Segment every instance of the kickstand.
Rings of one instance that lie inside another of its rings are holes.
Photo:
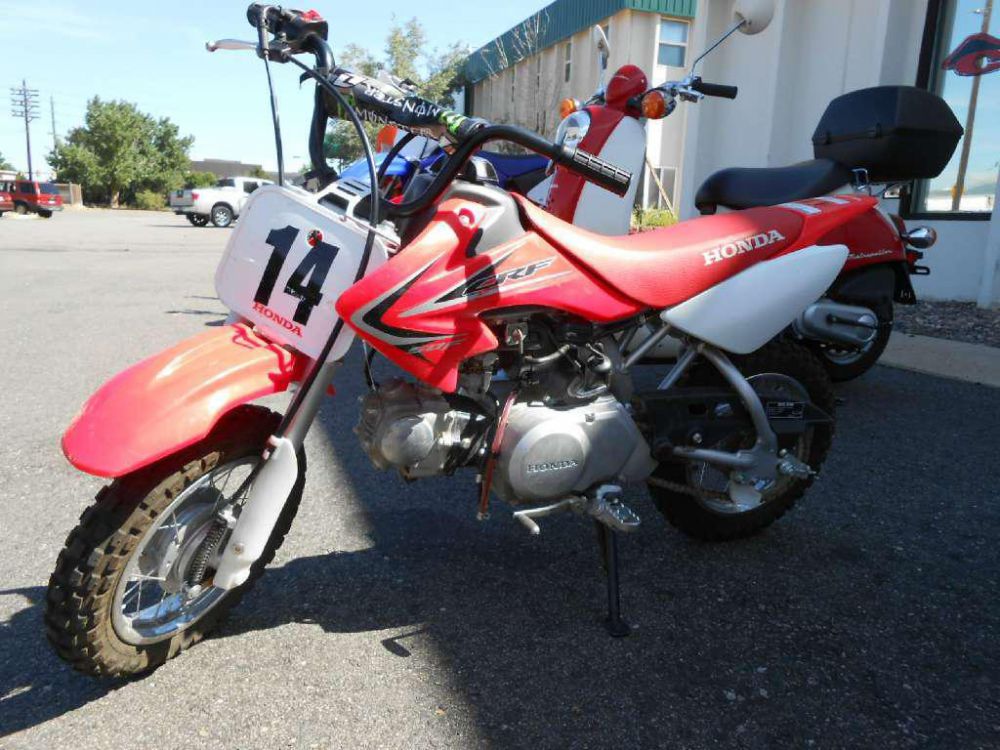
[[[604,569],[606,574],[608,602],[608,614],[605,625],[610,635],[617,638],[624,637],[630,634],[632,627],[621,617],[618,559],[618,547],[617,534],[602,523],[595,521],[600,552]]]

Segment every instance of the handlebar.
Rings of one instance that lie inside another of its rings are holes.
[[[411,216],[424,210],[438,200],[474,152],[490,141],[505,140],[544,156],[606,189],[619,195],[627,194],[632,178],[631,173],[588,153],[552,142],[526,129],[507,125],[494,125],[440,109],[439,121],[447,125],[447,130],[457,142],[455,152],[449,157],[429,187],[419,198],[406,203],[384,206],[389,214],[399,217]],[[323,143],[328,115],[323,89],[343,104],[344,100],[331,81],[334,62],[332,53],[326,40],[328,32],[327,23],[314,11],[303,12],[283,9],[279,6],[254,3],[248,7],[247,16],[249,23],[260,31],[262,42],[257,52],[276,62],[293,62],[318,82],[311,125],[309,149],[314,168],[321,175],[331,173],[323,155]],[[318,68],[314,71],[291,57],[298,52],[313,53]],[[264,30],[276,36],[276,42],[264,48]],[[373,174],[372,190],[378,191],[378,182]],[[350,119],[355,120],[357,116],[352,110]],[[407,128],[407,122],[398,122],[402,127]],[[355,108],[359,98],[355,93]],[[215,45],[223,49],[223,42]]]
[[[697,78],[691,84],[689,88],[706,96],[734,99],[737,97],[739,87],[727,85],[709,83]]]
[[[412,216],[424,210],[437,201],[472,155],[488,142],[502,140],[515,144],[546,157],[554,162],[580,174],[589,180],[619,195],[625,195],[628,191],[632,177],[630,173],[590,154],[571,147],[556,144],[533,132],[516,126],[490,124],[475,130],[461,142],[431,183],[420,197],[409,202],[384,206],[387,213],[400,218]]]

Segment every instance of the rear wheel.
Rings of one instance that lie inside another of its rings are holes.
[[[282,543],[296,513],[305,480],[304,454],[299,454],[299,476],[264,551],[244,584],[228,592],[211,586],[218,552],[204,566],[198,559],[204,538],[216,528],[217,509],[229,501],[260,455],[267,438],[278,425],[279,415],[258,407],[240,407],[223,420],[213,434],[189,450],[114,481],[97,495],[97,502],[84,512],[76,529],[69,536],[49,583],[45,620],[49,638],[59,655],[79,671],[98,676],[123,676],[151,670],[203,638],[249,590]],[[197,581],[190,580],[197,570],[204,571]],[[215,550],[225,549],[223,537]]]
[[[843,348],[836,345],[816,342],[810,342],[810,346],[816,353],[832,380],[839,382],[850,380],[861,376],[873,367],[881,356],[889,341],[893,326],[893,309],[891,304],[877,312],[878,320],[878,328],[875,338],[860,349]]]
[[[230,226],[234,218],[234,214],[232,210],[228,205],[222,204],[217,204],[212,208],[211,215],[211,220],[214,226],[222,228]]]
[[[27,215],[28,211],[27,205],[23,203],[15,203],[15,212],[20,215]]]
[[[758,533],[786,513],[812,482],[812,478],[781,476],[775,479],[757,480],[752,485],[754,492],[743,493],[743,497],[728,492],[730,477],[725,471],[703,462],[672,461],[662,463],[653,475],[649,487],[654,504],[671,524],[690,536],[707,541],[722,541],[747,537]],[[770,343],[750,355],[732,358],[733,362],[757,389],[766,389],[769,393],[785,384],[789,400],[795,401],[805,396],[816,406],[832,417],[835,401],[831,383],[822,366],[807,349],[793,342],[783,340]],[[833,424],[809,426],[802,434],[779,437],[779,446],[818,472],[832,441]],[[686,385],[697,387],[717,387],[722,381],[721,375],[706,362],[692,373]],[[751,428],[728,436],[718,444],[704,447],[732,451],[753,446],[755,436]]]
[[[187,220],[193,225],[197,227],[203,227],[207,225],[209,220],[208,216],[197,214],[186,214]]]

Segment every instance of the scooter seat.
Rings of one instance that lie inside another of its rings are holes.
[[[715,172],[700,187],[695,198],[695,205],[702,214],[714,214],[719,206],[735,209],[741,209],[764,206],[822,196],[850,182],[853,176],[849,169],[831,159],[815,159],[785,167],[765,168],[729,168]]]

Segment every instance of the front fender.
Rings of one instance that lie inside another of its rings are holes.
[[[236,406],[270,394],[285,391],[293,381],[300,379],[306,359],[260,337],[244,324],[222,326],[186,340],[119,373],[101,387],[81,408],[62,438],[62,450],[72,465],[85,472],[104,477],[120,477],[192,445],[207,436],[221,417]]]

